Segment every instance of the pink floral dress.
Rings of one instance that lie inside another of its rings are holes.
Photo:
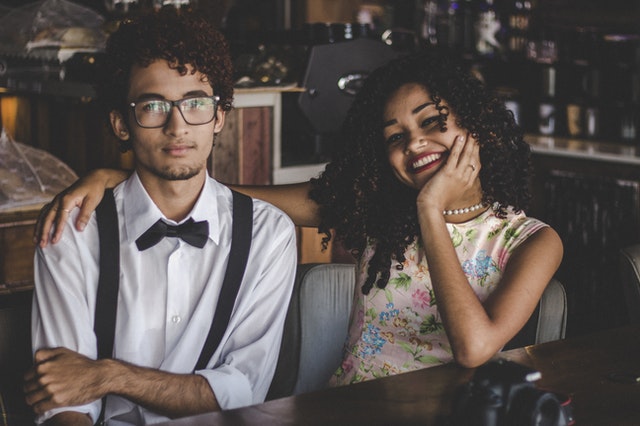
[[[402,271],[396,268],[397,263],[392,263],[390,280],[385,289],[374,287],[368,295],[361,294],[360,287],[364,281],[369,260],[373,253],[373,247],[367,247],[359,264],[356,289],[347,342],[342,364],[331,379],[330,385],[335,386],[348,384],[442,364],[453,361],[451,348],[438,311],[424,252],[418,243],[414,242],[407,248]],[[541,228],[547,225],[522,213],[517,214],[510,211],[505,219],[497,218],[491,208],[481,215],[465,223],[447,225],[454,246],[470,285],[481,301],[485,300],[499,282],[511,253],[527,238]]]

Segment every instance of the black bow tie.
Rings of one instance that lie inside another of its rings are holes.
[[[208,235],[209,226],[207,220],[196,222],[191,217],[187,222],[176,226],[167,224],[160,219],[136,240],[136,245],[141,252],[155,245],[164,237],[176,237],[180,238],[189,244],[196,247],[201,248],[205,245]]]

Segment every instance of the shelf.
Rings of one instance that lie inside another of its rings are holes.
[[[620,163],[632,165],[640,165],[640,154],[635,146],[626,145],[619,143],[602,141],[588,140],[527,134],[525,139],[531,147],[533,153],[543,155],[567,157],[597,161]]]

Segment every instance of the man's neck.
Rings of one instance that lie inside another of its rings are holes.
[[[148,176],[143,173],[139,175],[141,182],[143,186],[154,203],[166,218],[179,222],[186,218],[186,217],[193,208],[202,190],[207,174],[205,170],[197,175],[187,180],[169,180]]]

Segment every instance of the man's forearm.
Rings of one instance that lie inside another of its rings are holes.
[[[205,377],[195,374],[175,374],[137,366],[116,360],[106,360],[109,366],[111,382],[109,386],[109,393],[116,394],[161,415],[174,418],[220,410],[217,400]]]
[[[90,417],[86,414],[78,412],[67,411],[58,414],[54,416],[45,422],[46,426],[92,426],[93,423]]]

